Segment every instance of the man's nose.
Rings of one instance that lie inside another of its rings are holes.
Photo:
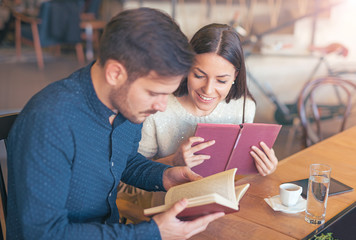
[[[168,95],[163,95],[165,96],[160,96],[157,100],[153,105],[153,109],[157,111],[164,112],[166,110],[168,99]]]

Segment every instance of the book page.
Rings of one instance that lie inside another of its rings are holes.
[[[165,205],[170,205],[183,198],[190,198],[197,197],[210,194],[212,193],[216,193],[232,202],[236,203],[236,199],[234,181],[234,177],[237,169],[235,168],[230,170],[215,174],[205,178],[195,181],[176,186],[169,189],[166,195],[165,200]]]
[[[246,184],[240,185],[235,187],[236,199],[236,200],[238,204],[240,200],[244,195],[250,186],[250,184],[248,183]]]

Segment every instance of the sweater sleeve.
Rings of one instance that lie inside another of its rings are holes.
[[[157,137],[156,126],[153,115],[151,115],[144,121],[142,129],[142,137],[139,146],[138,152],[142,154],[144,156],[150,159],[151,159],[157,154],[158,148]]]

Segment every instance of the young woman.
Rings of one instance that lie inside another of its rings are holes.
[[[243,122],[253,122],[256,108],[254,100],[247,87],[244,56],[240,40],[236,31],[230,26],[223,24],[210,24],[200,29],[192,38],[191,44],[196,54],[195,61],[188,75],[183,81],[173,96],[169,96],[166,112],[159,112],[147,118],[144,123],[142,131],[142,139],[140,143],[139,152],[147,157],[169,165],[185,165],[192,167],[201,163],[210,157],[205,155],[195,155],[194,153],[213,144],[213,141],[197,144],[193,148],[191,144],[203,141],[203,139],[193,136],[197,123],[220,123],[239,124]],[[261,146],[264,151],[260,151],[257,147],[253,146],[250,153],[255,160],[256,166],[260,174],[264,176],[273,172],[276,168],[278,161],[273,150],[268,148],[262,141]]]

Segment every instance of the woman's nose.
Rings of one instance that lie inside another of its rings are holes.
[[[202,88],[202,89],[205,94],[209,94],[213,92],[214,88],[214,85],[212,81],[211,80],[207,80],[209,81],[206,81],[206,83]]]

